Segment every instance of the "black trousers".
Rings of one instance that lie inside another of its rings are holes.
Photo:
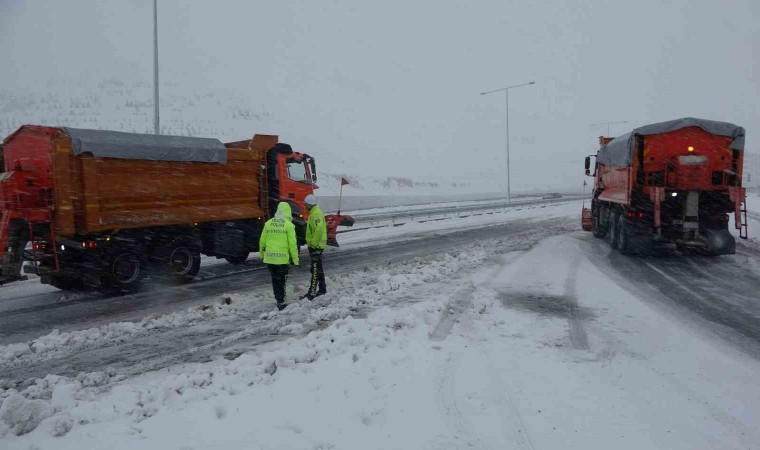
[[[282,265],[267,264],[267,265],[271,275],[274,295],[278,305],[285,303],[285,293],[286,283],[288,278],[289,268],[288,264]]]
[[[309,296],[313,297],[319,294],[326,294],[326,286],[325,277],[322,260],[322,256],[323,250],[309,248],[309,253],[311,262],[310,267],[311,276],[310,280],[310,284],[308,292]]]

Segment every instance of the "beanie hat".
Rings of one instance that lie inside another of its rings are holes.
[[[311,194],[310,194],[305,197],[304,204],[306,204],[314,206],[319,205],[315,196]]]

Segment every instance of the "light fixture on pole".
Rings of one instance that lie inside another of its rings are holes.
[[[610,125],[613,124],[618,124],[627,123],[627,121],[623,120],[625,121],[619,121],[605,122],[590,124],[590,126],[602,126],[606,125],[607,129],[607,132],[606,137],[611,137],[610,134]]]
[[[511,179],[510,174],[509,137],[509,89],[536,84],[532,81],[530,82],[506,87],[480,93],[480,96],[503,91],[506,93],[506,139],[507,161],[507,203],[511,204]]]

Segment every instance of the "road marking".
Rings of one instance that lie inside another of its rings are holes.
[[[656,267],[647,261],[643,261],[647,266],[677,286],[684,291],[692,295],[703,302],[709,303],[708,299],[677,280],[660,269]]]

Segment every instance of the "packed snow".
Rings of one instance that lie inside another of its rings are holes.
[[[159,448],[309,448],[313,449],[398,448],[752,448],[760,437],[760,394],[755,386],[760,363],[697,328],[655,308],[612,278],[588,234],[566,229],[538,243],[526,234],[523,239],[483,241],[449,253],[385,267],[368,268],[329,280],[335,292],[314,303],[300,302],[250,319],[250,327],[292,337],[271,342],[231,360],[220,358],[209,363],[180,365],[128,379],[112,371],[81,374],[73,379],[50,375],[19,392],[12,388],[1,391],[0,423],[4,449]],[[211,306],[212,314],[246,314],[245,304],[263,300],[253,293]],[[201,311],[185,311],[173,317],[151,319],[185,327]]]

